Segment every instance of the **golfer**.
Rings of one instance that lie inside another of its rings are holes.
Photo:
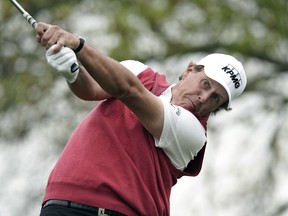
[[[156,72],[150,67],[137,61],[130,60],[119,62],[107,56],[90,46],[85,40],[66,31],[57,26],[39,22],[36,29],[38,41],[47,49],[46,56],[48,63],[65,78],[72,92],[81,99],[91,101],[103,101],[89,113],[76,129],[66,145],[59,159],[51,173],[48,181],[41,211],[41,216],[88,216],[103,215],[118,216],[122,215],[137,216],[170,216],[169,200],[172,186],[183,176],[197,176],[201,169],[206,146],[206,126],[209,115],[223,109],[230,110],[231,101],[242,93],[246,85],[246,76],[242,64],[230,55],[216,53],[208,55],[196,63],[189,63],[186,69],[182,74],[179,81],[172,84],[167,82],[165,76]]]

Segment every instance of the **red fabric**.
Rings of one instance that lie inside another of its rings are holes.
[[[196,158],[197,163],[190,163],[188,168],[183,172],[176,169],[162,150],[155,147],[153,138],[143,127],[136,117],[121,101],[112,98],[101,103],[98,107],[94,108],[78,127],[68,142],[63,152],[53,170],[49,178],[43,202],[50,199],[60,199],[78,202],[85,204],[114,210],[130,216],[149,215],[157,216],[155,215],[169,216],[170,207],[169,202],[171,187],[176,183],[177,179],[184,175],[197,175],[200,171],[205,149]],[[166,81],[165,76],[157,74],[149,68],[138,76],[147,89],[158,95],[164,91],[170,84]]]

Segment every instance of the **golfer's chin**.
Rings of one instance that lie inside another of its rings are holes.
[[[195,115],[200,115],[202,114],[198,111],[197,110],[195,107],[187,106],[183,105],[185,106],[182,106],[183,108]]]
[[[190,110],[188,110],[196,116],[198,116],[205,117],[210,115],[210,112],[209,112],[202,110],[192,110],[194,111]]]
[[[193,114],[193,115],[198,116],[205,117],[211,114],[210,113],[209,111],[208,113],[206,109],[206,111],[204,110],[199,107],[198,108],[197,110],[196,106],[192,106],[188,104],[183,104],[180,106]]]

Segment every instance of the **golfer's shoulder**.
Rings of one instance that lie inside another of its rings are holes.
[[[141,62],[134,60],[123,60],[125,61],[121,61],[120,63],[133,73],[133,74],[137,76],[139,74],[143,71],[147,69],[149,67],[145,64],[144,64]]]

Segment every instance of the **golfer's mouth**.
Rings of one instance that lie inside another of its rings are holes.
[[[194,100],[190,97],[186,97],[187,100],[188,98],[189,104],[189,109],[187,109],[193,113],[198,113],[199,109],[199,104],[200,106],[199,102],[198,102]]]

